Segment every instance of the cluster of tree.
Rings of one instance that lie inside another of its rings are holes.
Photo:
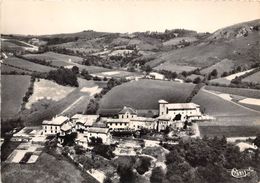
[[[93,79],[93,78],[89,73],[87,70],[83,69],[80,74],[81,74],[81,75],[84,79],[89,80]]]
[[[90,140],[90,142],[88,142],[88,145],[92,146],[99,145],[103,143],[101,138],[99,137],[91,137]]]
[[[1,117],[1,137],[4,138],[6,137],[4,136],[8,134],[5,133],[10,132],[14,129],[15,129],[15,128],[19,130],[20,129],[24,127],[24,123],[22,119],[19,117],[13,117],[15,118],[7,119],[2,119]]]
[[[143,36],[150,37],[157,39],[159,39],[163,41],[166,41],[176,37],[182,37],[191,35],[195,35],[197,34],[196,31],[187,30],[183,29],[179,29],[167,30],[166,28],[165,32],[152,32],[148,31],[146,32],[136,33],[134,34]]]
[[[161,70],[158,72],[164,75],[166,79],[173,80],[176,78],[177,78],[178,74],[175,72],[170,71],[166,70]]]
[[[202,139],[191,139],[187,141],[182,141],[177,145],[163,145],[170,150],[170,153],[166,155],[166,159],[167,171],[165,175],[159,170],[154,170],[152,174],[157,174],[151,176],[151,179],[156,180],[156,175],[161,175],[162,179],[156,182],[183,182],[194,183],[213,182],[218,183],[232,182],[232,177],[230,174],[230,169],[235,168],[239,169],[244,168],[252,167],[256,170],[259,170],[260,166],[259,150],[254,151],[254,153],[248,152],[249,151],[240,152],[238,147],[234,145],[227,142],[225,137],[221,138],[216,138],[210,139],[206,137]],[[257,177],[252,176],[246,180],[250,182]]]
[[[71,146],[75,145],[75,140],[77,137],[77,132],[73,132],[69,134],[67,134],[64,136],[59,136],[59,138],[63,139],[63,141],[62,145],[65,146]]]
[[[56,70],[49,71],[48,76],[47,74],[47,79],[55,81],[57,83],[65,86],[68,85],[76,87],[80,86],[79,85],[77,79],[77,74],[73,70],[61,67],[62,68],[60,68]]]
[[[23,98],[23,103],[21,105],[22,111],[24,109],[25,105],[28,101],[30,97],[33,93],[35,79],[36,79],[34,75],[32,75],[30,80],[30,84],[26,93],[25,92],[25,96]]]
[[[215,69],[213,69],[208,75],[208,80],[214,79],[217,78],[218,74],[218,71]]]
[[[93,149],[92,148],[92,153],[95,154],[102,156],[108,159],[111,159],[115,157],[114,153],[112,152],[116,149],[112,146],[103,144],[98,144],[100,145],[95,145]]]
[[[145,71],[146,73],[150,73],[152,70],[151,66],[149,65],[142,65],[141,68],[141,70]]]
[[[232,80],[231,79],[231,83],[239,85],[240,84],[241,84],[243,79],[247,77],[260,71],[260,67],[256,68],[255,69],[240,76],[235,78]]]
[[[74,36],[70,37],[43,37],[42,40],[47,42],[47,45],[53,45],[60,44],[64,43],[77,41],[79,38]]]
[[[195,96],[204,85],[203,83],[200,83],[196,85],[193,89],[190,95],[186,100],[187,104],[189,102],[191,102],[192,98]]]
[[[86,114],[96,114],[97,110],[98,112],[99,105],[99,101],[103,96],[104,95],[114,87],[120,85],[125,82],[128,81],[122,78],[120,79],[111,78],[107,83],[107,86],[103,88],[101,92],[100,93],[95,95],[95,99],[91,99],[88,105],[86,110]]]

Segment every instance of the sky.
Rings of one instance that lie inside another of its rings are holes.
[[[220,28],[242,22],[260,18],[260,1],[232,0],[230,1],[218,0],[129,0],[40,0],[0,0],[1,11],[0,28],[1,33],[8,34],[31,34],[36,35],[62,33],[79,32],[85,30],[91,30],[107,32],[122,32],[151,31],[163,31],[167,29],[183,28],[193,30],[200,32],[213,32]]]

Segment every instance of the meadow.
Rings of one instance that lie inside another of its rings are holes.
[[[30,76],[18,75],[2,75],[1,78],[1,89],[2,87],[1,95],[2,99],[1,104],[1,117],[4,118],[14,117],[19,112],[23,99],[24,96],[30,84]]]
[[[54,70],[55,68],[50,67],[43,65],[38,64],[31,62],[28,61],[20,58],[14,57],[10,57],[8,58],[3,62],[12,66],[18,67],[23,69],[27,69],[31,71],[42,72],[49,72],[50,70]]]
[[[228,59],[225,59],[221,60],[222,61],[215,63],[217,64],[214,64],[211,66],[201,70],[200,72],[203,74],[207,74],[211,72],[215,69],[218,71],[218,76],[220,76],[223,74],[221,73],[228,72],[233,69],[234,65],[233,61],[234,63],[234,61]]]
[[[33,72],[25,70],[14,67],[9,65],[1,64],[1,73],[13,73],[13,72],[21,74],[22,73],[30,74]]]
[[[119,70],[115,70],[113,71],[109,71],[97,73],[96,73],[92,76],[104,77],[108,77],[108,78],[112,77],[121,78],[131,76],[140,76],[140,74],[132,72],[125,71]]]
[[[40,156],[36,163],[32,164],[22,164],[6,163],[2,163],[2,182],[16,182],[25,183],[33,181],[36,182],[50,182],[54,183],[63,182],[67,183],[74,182],[83,182],[84,180],[90,183],[97,183],[90,175],[84,174],[73,164],[64,159],[58,160],[53,156],[44,152]]]
[[[260,90],[253,89],[239,88],[224,87],[214,86],[206,86],[205,89],[210,90],[217,91],[222,93],[226,93],[236,95],[252,98],[255,98],[260,99]]]
[[[242,78],[242,82],[249,82],[256,83],[260,83],[260,71],[258,72],[257,72],[243,79]]]
[[[184,71],[189,72],[193,71],[197,69],[197,67],[188,66],[173,64],[169,62],[164,62],[166,63],[163,63],[155,67],[154,68],[154,69],[159,71],[160,70],[167,70],[172,72],[176,72],[177,74],[182,72]]]
[[[65,97],[66,96],[75,89],[75,88],[68,86],[62,86],[52,81],[47,80],[43,79],[39,79],[41,80],[36,80],[34,84],[34,91],[32,95],[29,99],[28,103],[26,104],[26,108],[31,108],[32,105],[40,100],[45,99],[53,101],[58,101]]]
[[[124,106],[131,106],[137,109],[158,109],[158,100],[163,99],[169,102],[185,102],[190,95],[195,85],[186,83],[182,84],[180,83],[167,81],[151,80],[147,80],[143,80],[128,82],[114,88],[110,91],[101,99],[100,104],[100,112],[104,111],[116,109],[120,109]]]

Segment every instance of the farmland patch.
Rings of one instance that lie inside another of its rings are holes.
[[[184,84],[173,82],[166,81],[150,80],[141,80],[139,81],[135,81],[126,83],[121,85],[114,88],[105,95],[102,99],[100,103],[100,111],[104,110],[121,109],[124,105],[133,107],[137,109],[158,109],[158,100],[163,99],[169,102],[185,102],[190,95],[195,85],[191,84],[184,83]]]
[[[167,70],[173,72],[180,73],[184,71],[189,72],[193,71],[197,69],[197,67],[188,66],[180,65],[173,64],[169,62],[164,62],[166,63],[163,63],[153,68],[156,70]]]
[[[9,117],[13,117],[19,112],[23,99],[28,88],[30,84],[30,76],[18,75],[2,75],[1,78],[1,89],[2,87],[1,95],[2,99],[1,106],[1,117],[5,118]]]
[[[260,83],[260,71],[258,72],[257,72],[243,79],[242,78],[242,82],[249,82],[256,83]]]

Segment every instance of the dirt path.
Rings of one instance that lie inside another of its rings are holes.
[[[240,107],[250,111],[253,112],[260,114],[260,111],[255,110],[244,106],[230,100],[230,97],[226,97],[226,95],[219,95],[211,91],[205,89],[205,86],[200,89],[205,92],[216,96],[224,100],[234,104]],[[225,97],[222,97],[223,96]]]

